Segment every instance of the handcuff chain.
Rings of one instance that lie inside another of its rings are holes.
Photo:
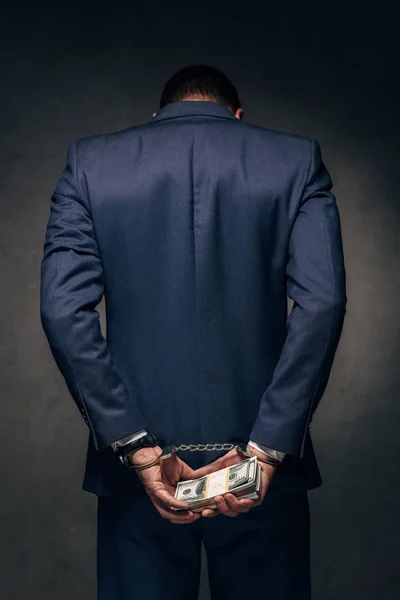
[[[176,447],[176,451],[180,450],[183,451],[217,451],[230,450],[236,447],[238,444],[228,443],[215,443],[213,444],[210,443],[206,444],[192,444],[188,445],[182,444],[180,446]]]
[[[155,465],[159,462],[170,457],[178,451],[217,451],[230,450],[234,448],[238,448],[238,451],[245,456],[250,456],[243,448],[243,443],[238,442],[238,443],[191,444],[189,445],[182,444],[179,446],[166,446],[157,458],[149,463],[138,465],[128,464],[130,466],[139,471]],[[263,459],[257,456],[257,460],[275,466],[279,465],[281,461],[277,461],[270,458]],[[251,456],[254,453],[250,453]]]

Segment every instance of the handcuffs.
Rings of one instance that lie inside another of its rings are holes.
[[[227,451],[236,448],[240,454],[247,458],[257,456],[257,460],[278,467],[282,462],[267,455],[265,458],[261,458],[250,450],[247,442],[239,442],[235,443],[196,444],[186,445],[183,444],[179,446],[169,445],[165,447],[157,458],[147,463],[138,465],[134,464],[129,460],[124,463],[138,472],[151,467],[157,464],[161,461],[171,457],[178,451]]]

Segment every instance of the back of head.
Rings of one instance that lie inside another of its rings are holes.
[[[165,84],[160,99],[160,108],[172,103],[187,100],[202,100],[215,102],[224,106],[229,107],[234,111],[241,107],[240,100],[236,88],[226,75],[217,69],[207,65],[190,65],[175,73]]]

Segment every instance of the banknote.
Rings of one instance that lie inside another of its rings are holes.
[[[178,482],[175,497],[188,502],[192,511],[199,511],[206,507],[215,507],[214,500],[215,496],[229,492],[241,498],[250,498],[255,499],[259,497],[261,479],[259,466],[257,462],[257,458],[255,456],[230,466],[194,480],[185,480]]]

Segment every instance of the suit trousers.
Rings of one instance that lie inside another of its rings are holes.
[[[98,496],[98,525],[97,566],[98,600],[198,600],[201,566],[201,545],[203,541],[207,557],[208,576],[212,600],[242,600],[247,597],[262,600],[311,600],[310,565],[310,514],[307,490],[269,491],[261,505],[235,517],[220,514],[211,518],[202,518],[190,524],[174,524],[160,515],[145,492],[132,497]]]

